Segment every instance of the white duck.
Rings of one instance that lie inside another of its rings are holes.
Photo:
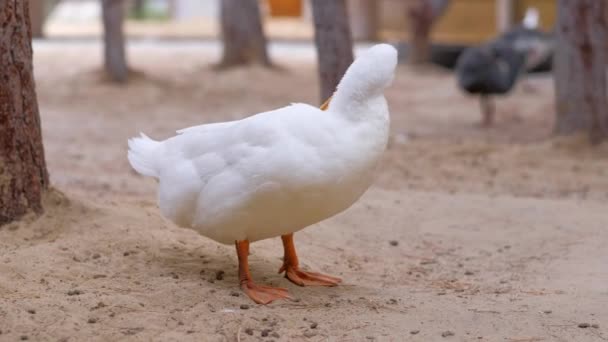
[[[299,270],[293,239],[294,232],[338,214],[353,205],[371,185],[374,170],[386,146],[389,133],[389,113],[383,91],[392,81],[397,63],[397,52],[391,45],[379,44],[362,53],[347,70],[329,104],[321,107],[327,111],[305,104],[295,104],[235,121],[196,126],[177,131],[178,135],[163,141],[155,141],[143,135],[129,140],[128,158],[133,168],[139,173],[159,179],[159,206],[163,215],[178,225],[196,230],[202,235],[224,244],[235,243],[239,262],[239,277],[242,290],[257,303],[268,303],[276,299],[289,297],[286,289],[256,285],[251,278],[248,267],[249,242],[281,236],[284,244],[284,262],[279,272],[285,271],[287,279],[301,286],[312,285],[333,286],[339,284],[340,278]]]

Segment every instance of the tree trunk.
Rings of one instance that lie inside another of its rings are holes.
[[[14,1],[0,0],[0,22],[3,26],[0,30],[0,87],[0,225],[16,220],[30,211],[41,213],[43,208],[41,201],[42,194],[48,187],[48,175],[45,162],[41,133],[40,121],[33,74],[31,36],[28,1]]]
[[[127,81],[129,72],[127,64],[125,48],[125,39],[123,30],[124,12],[124,4],[123,0],[102,0],[102,10],[104,33],[104,46],[105,68],[107,74],[113,82],[124,83]]]
[[[315,30],[315,40],[317,51],[320,80],[320,86],[321,104],[333,94],[339,82],[347,69],[353,61],[353,46],[346,7],[345,0],[312,0],[312,4]]]
[[[41,38],[44,34],[43,29],[44,23],[46,16],[46,0],[36,0],[30,2],[29,9],[31,25],[32,36],[36,38]]]
[[[570,134],[580,131],[588,131],[593,143],[597,143],[608,138],[608,110],[606,78],[606,70],[608,59],[608,39],[607,22],[605,16],[607,4],[603,1],[591,0],[558,0],[557,44],[554,75],[556,96],[556,115],[555,134]]]
[[[353,39],[357,41],[361,40],[368,41],[372,41],[378,39],[378,7],[379,3],[375,0],[350,0],[348,4],[349,15],[350,14],[352,34]]]
[[[144,0],[135,0],[133,6],[133,12],[136,18],[138,19],[142,19],[144,18],[144,14],[146,3],[146,1]]]
[[[219,66],[225,68],[241,65],[246,65],[254,63],[258,63],[265,66],[270,66],[271,64],[267,51],[267,42],[264,34],[258,0],[221,0],[221,29],[223,44],[223,56]]]
[[[449,4],[449,0],[418,0],[408,8],[408,12],[411,38],[408,50],[408,61],[414,64],[429,63],[430,55],[430,34],[433,27],[437,20],[445,11]]]
[[[513,25],[514,8],[514,4],[513,0],[498,0],[496,3],[496,20],[497,18],[496,26],[498,33],[504,33],[511,29]]]

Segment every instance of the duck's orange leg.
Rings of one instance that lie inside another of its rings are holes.
[[[282,235],[282,239],[284,247],[284,262],[282,267],[280,268],[279,273],[286,272],[285,276],[292,282],[300,286],[336,286],[342,279],[318,273],[302,271],[299,267],[299,264],[293,240],[293,234]]]
[[[249,245],[249,241],[245,240],[236,242],[236,248],[239,265],[239,276],[240,286],[243,292],[244,292],[255,302],[259,304],[267,304],[275,300],[290,298],[286,289],[258,285],[253,282],[248,265]]]

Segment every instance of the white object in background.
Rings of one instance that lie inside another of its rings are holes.
[[[527,9],[523,20],[523,26],[528,29],[536,29],[539,27],[540,21],[539,16],[539,12],[536,8],[532,7]]]

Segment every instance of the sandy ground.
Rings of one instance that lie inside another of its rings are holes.
[[[208,67],[219,55],[216,45],[136,43],[130,50],[131,64],[139,72],[128,86],[117,87],[104,82],[99,72],[99,46],[91,43],[49,43],[35,45],[35,64],[47,157],[53,185],[61,191],[47,195],[45,216],[0,228],[0,340],[99,341],[103,340],[208,341],[547,341],[608,341],[608,216],[605,203],[608,198],[608,147],[589,148],[583,138],[549,139],[552,122],[552,82],[545,76],[531,78],[508,98],[498,100],[499,116],[497,127],[485,131],[474,126],[479,119],[477,101],[459,93],[450,74],[439,70],[415,71],[401,66],[394,85],[387,94],[393,120],[391,142],[374,187],[349,211],[295,235],[303,266],[342,277],[345,284],[334,288],[299,288],[277,274],[283,249],[277,239],[252,244],[251,267],[257,281],[287,288],[296,299],[259,307],[239,293],[236,283],[236,257],[231,247],[216,244],[189,230],[176,228],[161,218],[155,204],[155,182],[132,173],[126,161],[126,139],[141,130],[156,138],[168,137],[176,129],[195,124],[234,119],[291,102],[318,102],[314,55],[308,47],[274,48],[273,53],[281,69],[250,68],[219,73]]]

